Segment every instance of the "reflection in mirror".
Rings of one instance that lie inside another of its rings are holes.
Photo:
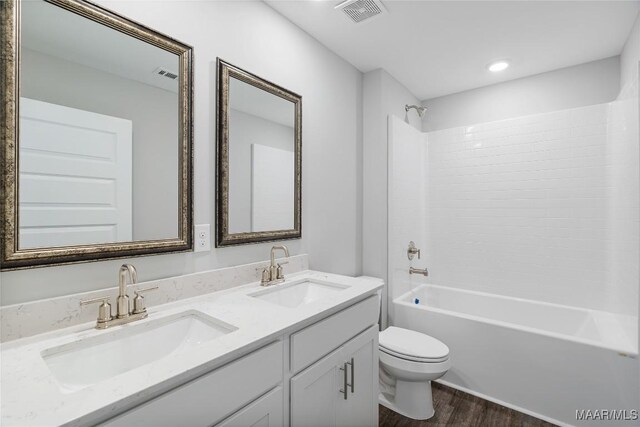
[[[285,230],[294,228],[294,223],[295,109],[295,104],[235,78],[230,78],[229,87],[229,139],[231,143],[229,149],[229,233],[256,232],[274,230]]]
[[[218,84],[217,103],[218,107],[217,170],[217,190],[216,245],[221,246],[296,238],[301,237],[301,110],[301,96],[246,71],[218,59]]]
[[[178,55],[44,1],[39,0],[21,3],[19,135],[19,249],[167,239],[179,237],[179,150]]]
[[[0,3],[0,21],[4,43],[0,45],[1,71],[4,87],[1,93],[0,130],[3,139],[0,187],[2,239],[0,254],[0,269],[4,270],[121,257],[192,250],[192,48],[180,42],[85,0],[5,0]]]

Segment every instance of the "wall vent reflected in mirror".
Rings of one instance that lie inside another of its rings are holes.
[[[11,107],[2,111],[4,148],[3,165],[3,269],[184,250],[192,248],[191,119],[192,63],[190,47],[95,5],[79,0],[2,1],[1,9],[4,38],[20,43],[5,43],[2,48],[6,92],[2,103]]]
[[[301,96],[248,72],[218,59],[218,129],[217,152],[217,220],[216,245],[221,246],[296,238],[301,237]]]
[[[161,67],[158,67],[154,72],[160,76],[171,79],[171,80],[175,80],[179,77],[177,73],[173,72]]]

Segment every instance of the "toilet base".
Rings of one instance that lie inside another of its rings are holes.
[[[435,412],[433,405],[431,386],[431,381],[411,382],[398,380],[395,385],[395,396],[388,396],[381,393],[379,395],[379,403],[395,412],[412,419],[419,420],[426,420],[432,418]]]

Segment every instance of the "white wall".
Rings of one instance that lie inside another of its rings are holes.
[[[133,125],[133,200],[133,240],[151,240],[177,237],[178,205],[178,163],[177,156],[178,122],[177,93],[165,90],[89,67],[27,49],[21,49],[21,94],[26,97],[65,106],[131,120]]]
[[[621,75],[620,80],[621,92],[620,97],[638,97],[638,84],[640,53],[640,14],[638,14],[633,28],[626,42],[620,57],[620,63]]]
[[[638,71],[640,59],[640,13],[620,56],[621,70],[621,86],[617,101],[611,104],[609,123],[610,138],[608,146],[608,151],[611,161],[610,183],[614,191],[609,203],[611,227],[610,252],[610,285],[614,288],[619,299],[627,299],[620,304],[632,304],[632,295],[637,295],[640,279],[639,263],[640,255],[640,169],[639,165],[640,151],[640,120]],[[635,300],[636,310],[639,302]]]
[[[263,3],[256,1],[183,2],[111,1],[99,0],[99,4],[188,44],[194,46],[194,98],[195,224],[211,223],[213,235],[215,192],[215,70],[216,56],[303,95],[303,238],[286,242],[292,253],[310,253],[310,268],[355,276],[361,272],[360,191],[361,186],[362,114],[362,74],[357,70]],[[117,269],[122,262],[131,262],[137,266],[140,280],[148,280],[267,259],[272,242],[221,249],[200,253],[172,254],[0,273],[3,305],[112,286],[117,279]]]
[[[253,143],[294,152],[294,128],[234,109],[230,109],[229,126],[229,139],[232,143],[229,150],[230,173],[229,185],[230,189],[229,208],[229,229],[231,233],[246,232],[251,231],[252,199],[252,154],[251,147]],[[289,228],[293,228],[292,222]],[[295,179],[292,174],[291,180]]]
[[[621,88],[619,100],[626,100],[635,105],[636,111],[636,117],[640,120],[640,53],[640,14],[638,14],[633,28],[621,54]],[[629,253],[635,255],[635,259],[630,258],[636,265],[640,264],[640,243],[636,243],[635,248]],[[638,339],[640,343],[640,316],[638,319]],[[634,220],[638,220],[640,213],[636,213]],[[640,140],[640,127],[638,130],[638,140]],[[638,301],[640,313],[640,295]],[[635,177],[636,180],[640,180],[640,177]],[[636,191],[635,195],[637,198],[638,194]],[[633,111],[633,107],[628,111]]]
[[[396,325],[393,299],[405,293],[411,288],[423,283],[429,282],[430,278],[419,275],[408,274],[409,267],[430,269],[433,254],[428,251],[428,234],[427,189],[429,184],[427,176],[428,171],[426,135],[394,115],[389,117],[389,135],[388,168],[389,173],[388,246],[389,250],[388,259],[389,283],[391,287],[389,294],[389,322]],[[410,241],[414,242],[421,253],[420,259],[416,256],[410,261],[407,256],[407,249]]]
[[[638,312],[638,289],[640,285],[640,266],[638,262],[640,258],[640,171],[639,162],[640,158],[638,96],[634,98],[624,98],[610,104],[608,122],[607,156],[609,161],[608,184],[611,189],[608,205],[609,234],[607,259],[609,268],[608,286],[612,289],[608,299],[614,299],[615,305],[625,307],[627,311]]]
[[[423,101],[422,105],[427,107],[427,113],[423,121],[422,130],[430,131],[480,123],[527,115],[608,102],[616,99],[620,86],[620,58],[618,56],[605,59],[480,88]]]
[[[364,137],[363,154],[363,193],[362,232],[363,274],[382,278],[387,282],[387,128],[387,122],[390,115],[406,118],[414,128],[420,129],[420,120],[414,110],[405,115],[405,104],[419,104],[419,100],[388,73],[381,69],[365,73],[363,84],[363,133]],[[383,290],[382,325],[386,324],[387,289]]]

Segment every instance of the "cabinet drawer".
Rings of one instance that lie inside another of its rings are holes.
[[[379,310],[379,297],[374,295],[352,306],[291,335],[291,353],[290,370],[295,373],[321,358],[367,328],[377,323]]]
[[[254,402],[243,408],[216,426],[217,427],[245,427],[249,426],[272,427],[279,427],[283,426],[283,388],[279,386]]]
[[[280,383],[283,377],[283,342],[279,341],[247,355],[186,384],[164,394],[102,424],[110,427],[121,426],[125,427],[144,426],[188,426],[192,427],[203,426],[210,426],[257,398]]]

